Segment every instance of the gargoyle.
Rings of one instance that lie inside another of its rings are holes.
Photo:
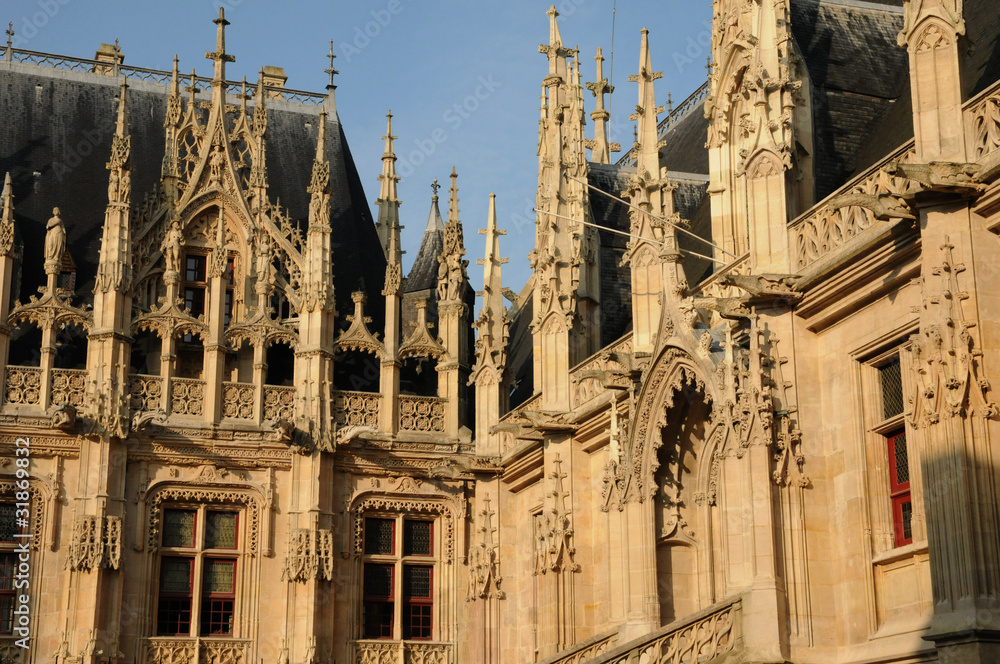
[[[921,185],[924,189],[941,193],[952,193],[962,195],[975,195],[985,190],[986,186],[978,180],[981,168],[978,164],[935,161],[927,164],[915,164],[899,162],[894,162],[882,169],[885,173],[892,176],[905,178]]]
[[[77,414],[75,407],[69,404],[62,404],[51,407],[49,410],[52,428],[68,431],[75,426]]]
[[[135,432],[143,432],[148,430],[151,426],[159,426],[166,422],[167,416],[165,412],[160,409],[155,411],[139,411],[134,414],[131,421],[131,429]]]
[[[722,319],[733,320],[748,319],[751,315],[751,311],[745,303],[743,298],[693,298],[692,301],[694,307],[698,309],[707,309],[717,312]]]
[[[914,212],[902,199],[894,196],[877,196],[859,193],[839,195],[828,203],[829,210],[838,210],[845,207],[855,206],[870,210],[879,221],[888,221],[894,219],[916,219]]]
[[[336,435],[336,444],[339,446],[349,444],[364,434],[377,433],[377,428],[370,426],[348,425],[350,426],[338,427]]]
[[[269,432],[275,435],[276,442],[287,444],[291,444],[295,431],[294,423],[286,419],[279,419],[265,422],[265,426],[270,428]]]
[[[763,304],[777,300],[785,300],[797,303],[802,297],[802,293],[797,291],[795,285],[798,279],[798,275],[782,274],[756,274],[752,275],[724,274],[718,278],[718,283],[723,286],[734,286],[747,293],[746,297],[740,298],[741,302],[747,307]]]
[[[471,472],[471,468],[465,459],[454,457],[444,459],[443,463],[428,470],[428,476],[432,478],[449,479],[456,479],[462,476],[466,476]]]
[[[543,432],[574,432],[579,426],[570,423],[565,420],[564,414],[547,413],[539,411],[522,410],[520,413],[530,424],[536,431]]]

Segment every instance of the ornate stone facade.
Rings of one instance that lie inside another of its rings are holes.
[[[0,67],[0,105],[52,86],[52,99],[97,100],[114,131],[67,189],[25,184],[43,175],[20,165],[4,178],[0,238],[0,569],[14,569],[20,539],[31,554],[29,649],[17,647],[12,603],[0,596],[0,657],[13,662],[71,664],[356,664],[996,661],[1000,558],[995,441],[999,440],[1000,284],[1000,81],[966,81],[986,52],[977,3],[716,0],[708,82],[675,110],[656,105],[655,37],[643,31],[637,74],[636,143],[612,165],[602,50],[597,49],[593,139],[585,138],[585,89],[578,51],[564,45],[555,6],[549,12],[539,138],[536,241],[530,282],[517,295],[504,285],[496,199],[489,200],[480,312],[475,315],[454,169],[446,224],[439,213],[436,181],[422,252],[404,276],[392,114],[388,114],[375,220],[367,210],[337,115],[332,50],[325,94],[287,90],[280,70],[265,67],[256,83],[226,81],[226,18],[220,9],[211,78],[127,67],[116,44],[90,62],[7,48]],[[865,38],[878,65],[861,72],[836,54],[822,62],[807,25],[820,25],[838,40]],[[15,112],[0,128],[0,157],[31,152]],[[839,114],[840,93],[871,116],[863,129]],[[50,129],[75,131],[66,109],[49,100]],[[877,90],[909,74],[911,98]],[[288,168],[273,178],[275,144]],[[23,438],[30,439],[30,466],[17,455]]]

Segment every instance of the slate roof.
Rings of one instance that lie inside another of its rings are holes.
[[[23,272],[18,297],[25,301],[44,281],[42,262],[45,223],[54,207],[59,207],[68,231],[67,246],[77,266],[77,295],[86,302],[91,300],[107,196],[108,173],[104,165],[109,159],[119,88],[117,79],[102,74],[65,70],[33,64],[3,63],[0,71],[0,174],[9,171],[12,175],[17,233],[24,246]],[[339,315],[354,310],[348,293],[362,286],[369,292],[380,293],[383,284],[385,264],[364,192],[338,117],[332,113],[327,126],[327,153],[331,166],[331,214],[334,273]],[[281,100],[268,100],[267,163],[270,199],[286,208],[306,229],[308,213],[308,188],[321,106]],[[129,112],[132,153],[133,205],[140,205],[143,195],[158,182],[165,143],[163,126],[168,85],[149,81],[129,81]],[[379,326],[383,318],[384,301],[373,296],[365,309]]]
[[[444,230],[444,223],[439,208],[438,197],[434,195],[429,213],[428,220],[417,255],[407,277],[404,292],[413,292],[437,288],[439,263],[438,258],[443,250]]]
[[[791,8],[793,36],[808,69],[811,86],[813,122],[813,168],[815,179],[815,200],[820,200],[843,184],[860,167],[875,130],[894,109],[895,101],[907,94],[909,78],[907,51],[897,45],[897,36],[904,22],[900,2],[880,3],[851,0],[793,0]],[[912,133],[912,122],[900,117],[896,126],[903,133]],[[879,141],[879,153],[884,154],[900,144],[884,145]]]

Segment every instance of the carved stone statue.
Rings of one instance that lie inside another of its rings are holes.
[[[255,266],[257,279],[265,281],[269,279],[271,259],[270,248],[265,239],[261,238],[257,241],[255,256],[256,260]]]
[[[181,231],[179,222],[174,221],[168,230],[161,245],[161,251],[165,260],[165,268],[167,272],[178,272],[180,269],[181,253],[181,246],[183,242],[183,235]]]
[[[109,203],[114,203],[118,202],[119,181],[119,177],[116,171],[112,170],[109,177],[108,192],[108,197]]]
[[[60,212],[59,208],[53,208],[53,216],[47,221],[44,251],[46,273],[58,272],[61,267],[63,255],[65,251],[66,241],[66,232],[64,224],[60,216]]]

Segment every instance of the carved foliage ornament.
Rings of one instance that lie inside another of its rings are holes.
[[[282,580],[303,582],[314,579],[329,581],[333,579],[334,569],[333,536],[331,530],[299,528],[292,531],[289,536],[289,547],[282,574]]]
[[[920,333],[911,336],[916,388],[909,400],[911,405],[910,420],[913,427],[924,427],[936,424],[943,418],[973,416],[995,418],[998,414],[998,405],[987,397],[990,385],[981,372],[982,350],[977,347],[970,331],[975,324],[965,319],[961,303],[970,296],[959,288],[958,277],[966,268],[963,264],[954,262],[953,248],[947,236],[941,248],[943,255],[940,267],[933,269],[930,275],[920,277],[924,288],[923,319]]]
[[[108,516],[80,515],[74,520],[72,539],[67,551],[66,566],[69,570],[91,572],[103,567],[118,570],[120,565],[122,542],[122,519],[118,516]]]
[[[491,508],[489,497],[484,498],[484,508],[479,512],[480,524],[477,530],[478,535],[476,543],[470,548],[468,565],[470,578],[467,600],[472,601],[479,599],[505,599],[505,593],[500,587],[502,579],[499,573],[499,547],[494,538],[497,530],[493,525],[493,520],[497,513]]]

